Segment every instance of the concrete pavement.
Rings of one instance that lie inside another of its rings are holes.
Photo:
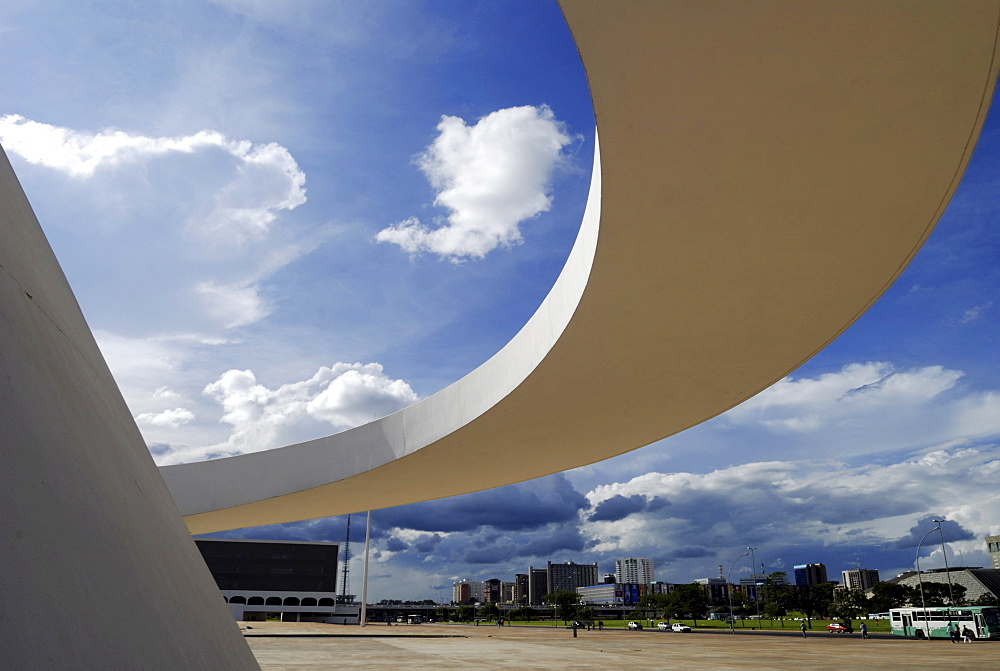
[[[1000,655],[1000,643],[984,641],[953,645],[946,641],[922,641],[894,638],[861,640],[860,635],[846,636],[812,631],[805,640],[800,636],[774,636],[764,632],[739,632],[734,636],[695,631],[687,634],[653,631],[632,632],[620,630],[578,631],[577,638],[566,628],[473,626],[434,624],[388,626],[375,624],[364,627],[302,623],[240,623],[247,640],[262,669],[266,671],[339,668],[465,668],[560,669],[564,668],[695,669],[753,668],[758,669],[882,669],[921,668],[979,669],[994,668]]]

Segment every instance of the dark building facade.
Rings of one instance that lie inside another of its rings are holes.
[[[345,603],[337,595],[339,545],[335,543],[199,538],[195,542],[236,620],[259,621],[276,614],[284,621],[309,621],[345,624],[357,624],[360,607]]]
[[[196,544],[221,590],[260,591],[291,591],[336,593],[339,545],[331,543],[252,541],[224,539],[195,539]]]

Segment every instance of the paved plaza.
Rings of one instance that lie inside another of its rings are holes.
[[[862,640],[859,634],[847,636],[815,631],[805,639],[796,633],[739,632],[735,635],[720,632],[696,631],[687,634],[653,631],[579,631],[575,639],[570,629],[452,625],[371,625],[364,627],[302,623],[241,623],[246,639],[261,666],[265,671],[339,668],[399,668],[412,669],[463,668],[560,669],[564,668],[637,669],[718,669],[741,668],[768,669],[900,669],[925,668],[974,669],[996,668],[1000,654],[1000,643],[981,641],[969,644],[952,644],[947,641],[922,641],[885,637]]]

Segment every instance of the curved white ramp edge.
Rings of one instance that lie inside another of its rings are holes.
[[[552,292],[522,331],[496,356],[458,382],[401,412],[344,433],[272,451],[160,469],[193,533],[314,518],[444,497],[517,482],[605,459],[677,433],[733,407],[787,374],[839,335],[885,291],[924,242],[955,191],[985,117],[997,74],[998,3],[614,3],[566,0],[561,4],[587,69],[600,136],[591,194],[578,241]]]

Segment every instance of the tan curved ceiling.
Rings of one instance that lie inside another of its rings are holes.
[[[561,3],[589,78],[600,138],[595,180],[579,239],[553,291],[521,333],[493,359],[449,388],[399,413],[347,432],[278,450],[160,469],[192,532],[199,533],[381,508],[500,486],[599,461],[672,435],[729,409],[789,373],[841,333],[883,293],[924,242],[954,192],[983,124],[997,74],[998,2],[611,2],[565,0]]]

